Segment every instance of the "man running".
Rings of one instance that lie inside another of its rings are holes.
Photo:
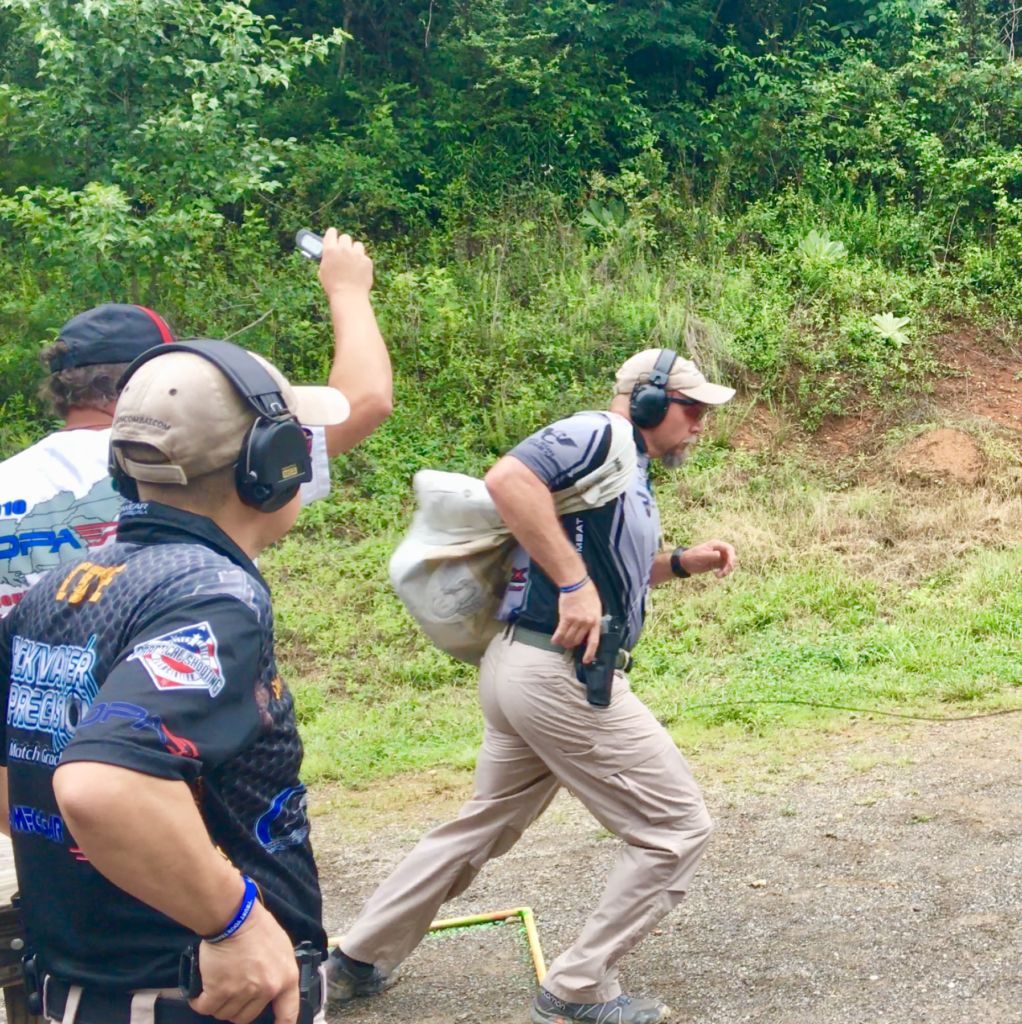
[[[734,390],[707,382],[697,367],[669,350],[649,350],[630,358],[619,370],[610,413],[587,412],[556,422],[526,439],[489,471],[484,483],[519,545],[500,615],[508,627],[492,641],[482,663],[479,686],[486,727],[476,769],[476,791],[457,819],[430,832],[371,897],[329,961],[330,998],[338,1001],[383,991],[396,981],[395,969],[423,937],[441,904],[463,892],[487,860],[505,853],[566,785],[603,825],[625,842],[602,897],[575,944],[552,963],[530,1011],[535,1023],[655,1024],[669,1014],[660,1001],[624,997],[617,979],[617,962],[684,897],[713,829],[697,785],[671,737],[632,692],[622,671],[607,680],[597,669],[610,636],[618,636],[621,665],[640,637],[648,588],[709,571],[723,578],[735,567],[732,545],[715,539],[687,549],[661,550],[659,514],[647,474],[651,459],[679,467],[701,432],[707,411],[732,399]],[[558,518],[553,495],[598,470],[610,452],[612,413],[631,420],[637,452],[637,472],[623,494],[599,508]],[[578,662],[587,662],[596,681],[591,690],[579,680],[588,673]],[[601,677],[611,693],[600,694]]]

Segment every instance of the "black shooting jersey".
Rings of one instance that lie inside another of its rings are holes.
[[[325,950],[319,887],[299,773],[303,753],[290,693],[281,681],[275,665],[271,600],[265,581],[245,554],[209,519],[153,503],[129,505],[122,511],[117,541],[45,575],[0,627],[0,677],[7,711],[0,757],[9,771],[10,822],[29,945],[46,971],[69,981],[126,989],[176,986],[180,952],[196,938],[189,930],[113,885],[86,860],[62,820],[51,786],[56,765],[76,760],[108,763],[191,786],[212,840],[238,869],[258,882],[266,905],[296,943],[306,940]]]

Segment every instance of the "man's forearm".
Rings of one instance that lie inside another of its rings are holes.
[[[717,540],[710,540],[685,549],[679,554],[678,563],[690,576],[713,572],[719,579],[729,575],[735,567],[735,550],[729,543]],[[650,577],[650,585],[654,587],[676,578],[673,573],[672,562],[673,551],[662,551],[655,557]]]
[[[380,426],[389,415],[392,407],[392,370],[389,355],[383,339],[368,295],[353,288],[334,290],[329,297],[334,336],[334,358],[327,383],[344,393],[350,404],[352,413],[346,423],[326,428],[328,454],[332,457],[354,446]]]
[[[655,587],[675,579],[671,565],[672,550],[668,550],[662,551],[655,556],[650,577],[650,586]]]
[[[84,854],[100,873],[118,887],[201,935],[215,935],[230,921],[241,902],[245,886],[239,873],[214,847],[186,783],[160,779],[115,766],[92,762],[72,762],[56,768],[53,788],[65,823]]]
[[[558,517],[553,497],[544,483],[527,467],[512,456],[505,456],[485,476],[486,486],[507,527],[532,558],[558,587],[569,586],[580,581],[587,573],[585,563],[571,544]]]

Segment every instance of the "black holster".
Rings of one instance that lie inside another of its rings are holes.
[[[0,985],[3,989],[6,1013],[8,1024],[44,1024],[36,975],[34,971],[35,960],[26,950],[26,935],[21,915],[19,898],[16,894],[9,905],[0,906]]]
[[[619,657],[624,637],[624,624],[619,620],[610,616],[604,616],[599,647],[593,662],[587,664],[583,663],[582,658],[586,648],[585,641],[575,648],[575,665],[577,678],[586,688],[588,704],[598,707],[608,707],[611,702],[615,669],[619,667]]]

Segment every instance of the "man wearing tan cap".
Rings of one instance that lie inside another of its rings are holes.
[[[291,695],[276,669],[270,592],[252,560],[293,526],[314,467],[306,427],[335,428],[349,418],[349,402],[335,387],[294,388],[272,365],[224,341],[164,344],[137,357],[125,374],[112,427],[112,476],[129,503],[122,511],[116,540],[52,571],[25,595],[0,628],[0,698],[8,709],[0,748],[1,821],[10,823],[29,947],[30,1011],[69,1024],[190,1024],[217,1018],[241,1024],[310,1024],[323,1007],[318,967],[326,942],[300,771],[302,752]],[[182,952],[188,967],[186,995],[177,994]]]
[[[77,315],[60,329],[57,340],[39,353],[48,373],[40,388],[40,397],[64,425],[34,445],[0,463],[0,618],[4,617],[45,572],[114,540],[122,499],[112,489],[107,469],[111,422],[116,410],[116,383],[130,362],[149,348],[175,340],[167,323],[155,312],[140,306],[107,303]],[[328,382],[348,397],[352,415],[342,424],[327,428],[310,428],[314,474],[302,490],[303,505],[328,496],[331,488],[329,459],[355,446],[388,418],[392,399],[391,366],[369,299],[374,267],[361,244],[331,228],[326,233],[319,276],[330,306],[335,344]]]
[[[484,480],[497,508],[519,544],[499,617],[509,624],[488,646],[479,681],[486,730],[476,765],[476,793],[455,820],[430,832],[369,900],[327,963],[331,999],[380,993],[395,981],[395,969],[421,939],[442,903],[464,892],[485,861],[505,853],[565,785],[625,844],[601,900],[574,945],[555,959],[530,1010],[534,1023],[656,1024],[669,1014],[660,1001],[622,996],[616,963],[684,897],[713,827],[692,774],[669,734],[631,691],[622,671],[641,632],[647,589],[675,579],[712,571],[723,578],[735,567],[732,545],[714,540],[687,549],[661,550],[659,514],[647,474],[651,458],[679,467],[701,432],[705,413],[733,398],[734,390],[707,382],[696,366],[669,350],[649,350],[632,357],[620,368],[610,413],[584,412],[555,423],[527,438],[491,469]],[[552,494],[597,474],[609,456],[614,415],[632,421],[635,464],[622,494],[598,508],[558,518]]]

